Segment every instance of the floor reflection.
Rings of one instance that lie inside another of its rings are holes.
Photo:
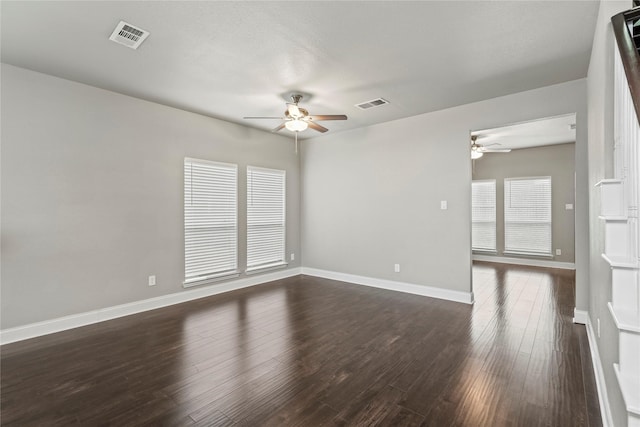
[[[573,272],[477,262],[473,268],[474,306],[306,276],[299,276],[235,292],[224,294],[4,347],[2,352],[1,407],[3,425],[234,425],[314,426],[319,425],[462,425],[485,426],[518,425],[597,425],[592,376],[583,377],[583,371],[590,368],[584,328],[570,322],[575,292]]]

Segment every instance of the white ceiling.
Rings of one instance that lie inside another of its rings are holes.
[[[300,103],[313,114],[348,114],[349,121],[321,122],[333,132],[360,127],[580,78],[586,77],[598,6],[597,1],[415,1],[263,2],[47,1],[43,2],[1,1],[1,54],[2,62],[253,127],[271,129],[280,123],[272,120],[242,120],[243,116],[282,116],[285,96],[296,90],[314,95]],[[152,33],[137,51],[111,42],[108,37],[121,19]],[[365,111],[355,108],[353,104],[383,96],[391,104]],[[321,135],[308,129],[300,137]]]
[[[576,120],[575,114],[560,116],[540,119],[523,123],[513,124],[496,128],[486,129],[471,132],[471,135],[477,136],[477,143],[486,147],[494,149],[519,149],[576,142],[576,132],[575,128]]]

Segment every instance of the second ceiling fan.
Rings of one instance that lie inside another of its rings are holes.
[[[330,130],[316,123],[317,121],[336,120],[347,120],[347,115],[312,115],[305,109],[298,105],[303,97],[301,94],[293,94],[291,98],[293,102],[287,104],[287,108],[284,113],[284,117],[244,117],[244,119],[279,119],[284,121],[280,125],[272,130],[274,132],[280,131],[284,128],[296,133],[310,128],[319,132],[323,133]]]
[[[489,145],[484,145],[477,143],[478,135],[471,135],[471,158],[474,160],[482,157],[484,153],[507,153],[512,150],[508,148],[488,148],[496,145],[502,145],[498,143],[487,144]]]

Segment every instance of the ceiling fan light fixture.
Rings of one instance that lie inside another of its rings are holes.
[[[289,114],[289,116],[295,119],[299,119],[303,116],[299,107],[295,104],[288,104],[288,106],[287,110]]]
[[[483,153],[479,151],[475,150],[472,150],[471,153],[471,159],[473,160],[481,158],[483,155]]]
[[[300,120],[290,120],[285,123],[285,127],[290,131],[294,132],[298,132],[306,130],[308,128],[308,124],[306,121]]]

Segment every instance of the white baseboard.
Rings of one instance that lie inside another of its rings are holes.
[[[362,285],[390,290],[430,297],[470,304],[473,304],[473,293],[469,292],[455,291],[442,288],[414,284],[361,276],[312,268],[302,267],[302,274],[320,277]]]
[[[580,324],[587,325],[589,319],[588,312],[583,310],[579,310],[574,308],[574,313],[573,322],[577,324]]]
[[[613,427],[614,425],[612,419],[608,396],[606,388],[606,384],[602,365],[598,349],[596,338],[589,315],[587,313],[586,326],[587,334],[591,355],[599,402],[603,427]]]
[[[475,254],[471,256],[473,261],[482,261],[499,263],[532,266],[562,269],[575,270],[575,263],[553,261],[542,259],[520,258],[496,256],[491,256],[485,255]]]
[[[228,282],[209,285],[152,298],[63,317],[2,330],[0,332],[0,344],[6,344],[96,323],[133,314],[164,307],[214,295],[252,286],[301,274],[301,267],[250,276]]]

